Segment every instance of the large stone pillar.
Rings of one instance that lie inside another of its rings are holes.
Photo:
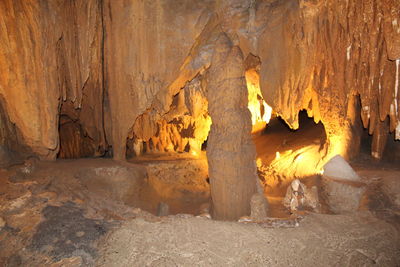
[[[250,201],[252,196],[256,191],[257,174],[255,160],[255,149],[251,139],[251,115],[247,107],[247,90],[245,82],[245,73],[242,53],[239,47],[233,45],[231,41],[225,33],[221,33],[216,44],[208,77],[208,91],[209,113],[212,119],[211,131],[208,140],[207,152],[213,209],[212,214],[215,219],[226,220],[235,220],[242,216],[250,214]]]

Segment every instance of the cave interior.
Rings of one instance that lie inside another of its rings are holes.
[[[400,266],[400,0],[201,0],[47,0],[0,0],[0,266],[194,266],[285,266],[289,264],[354,266],[363,265]],[[274,239],[276,244],[264,244],[261,237]],[[284,245],[294,238],[301,241],[290,246]],[[228,251],[215,249],[226,242]],[[383,229],[374,236],[367,235],[376,229]],[[255,242],[250,235],[261,236]],[[330,240],[330,233],[339,239]],[[323,245],[314,236],[320,235]]]

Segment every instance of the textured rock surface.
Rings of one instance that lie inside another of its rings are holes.
[[[161,197],[166,198],[180,198],[185,199],[185,195],[187,192],[191,192],[208,197],[210,188],[207,182],[208,176],[208,168],[206,160],[191,160],[187,159],[176,162],[170,160],[165,162],[159,161],[147,164],[147,178],[148,182]]]
[[[256,193],[252,195],[251,202],[250,201],[251,211],[250,218],[254,221],[262,221],[266,219],[267,219],[268,203],[265,198],[263,194]]]
[[[151,120],[155,125],[170,109],[174,97],[186,83],[209,67],[217,34],[222,31],[243,51],[244,57],[251,53],[260,58],[260,77],[263,99],[294,128],[298,127],[297,118],[299,110],[304,109],[318,121],[322,120],[327,130],[329,153],[347,156],[357,152],[358,113],[360,108],[364,126],[369,128],[371,134],[376,131],[382,136],[378,122],[390,116],[389,129],[399,137],[400,125],[399,105],[400,25],[400,8],[397,0],[347,1],[248,1],[244,0],[228,1],[116,1],[107,0],[44,1],[3,0],[0,5],[0,47],[0,95],[4,109],[19,135],[19,144],[25,144],[43,158],[54,158],[60,148],[59,130],[64,130],[64,124],[74,123],[81,136],[74,139],[71,129],[61,136],[61,144],[69,149],[62,156],[101,155],[112,145],[115,158],[125,158],[126,138],[132,137],[132,127],[143,113],[153,114]],[[83,137],[87,137],[85,150],[78,150]],[[150,136],[155,136],[156,128]]]
[[[323,175],[322,180],[322,196],[325,200],[329,207],[332,212],[340,214],[341,213],[355,212],[359,209],[363,195],[366,190],[365,184],[358,182],[349,182],[347,181],[334,179]]]
[[[209,86],[208,90],[209,110],[212,121],[211,129],[208,141],[207,154],[212,198],[213,202],[213,216],[217,219],[236,220],[245,215],[250,215],[250,201],[252,196],[256,191],[256,182],[258,178],[256,173],[255,156],[255,148],[251,138],[251,116],[247,106],[247,92],[245,83],[242,52],[239,47],[233,46],[232,42],[225,33],[221,33],[218,38],[213,56],[208,78]]]
[[[58,122],[60,114],[68,115],[72,119],[80,121],[86,132],[93,139],[97,145],[104,145],[104,139],[102,123],[102,94],[101,33],[101,6],[97,0],[83,1],[53,1],[49,2],[37,1],[7,1],[0,2],[1,23],[0,34],[0,44],[1,48],[0,57],[0,93],[4,107],[10,119],[16,126],[25,144],[42,157],[50,159],[55,158],[59,148]],[[67,109],[67,105],[71,105],[75,108]]]
[[[32,238],[32,242],[29,248],[40,253],[45,252],[52,256],[54,261],[59,261],[63,259],[75,256],[82,257],[84,265],[92,266],[97,255],[97,250],[91,243],[96,240],[107,232],[108,225],[101,221],[87,218],[84,215],[84,211],[71,202],[60,207],[54,206],[48,206],[44,208],[42,212],[44,217],[43,221],[37,226],[37,230]]]
[[[173,96],[185,85],[186,81],[193,79],[195,74],[185,73],[180,73],[180,68],[196,39],[207,22],[211,12],[208,8],[213,1],[137,1],[133,0],[127,1],[118,1],[106,0],[104,4],[104,15],[106,39],[105,44],[105,65],[106,71],[111,124],[112,129],[110,133],[115,158],[121,159],[125,157],[126,138],[136,119],[154,104],[154,108],[162,115],[169,111]]]
[[[115,266],[172,265],[192,266],[194,262],[199,265],[216,266],[236,265],[245,266],[287,266],[295,262],[298,266],[323,265],[352,266],[399,266],[399,218],[397,209],[393,210],[388,202],[378,194],[374,193],[375,198],[371,212],[356,213],[347,216],[339,215],[316,214],[306,215],[303,220],[267,220],[261,224],[251,223],[222,222],[206,219],[208,214],[200,215],[204,218],[197,218],[188,214],[159,218],[140,209],[124,205],[112,197],[107,197],[92,190],[99,179],[94,179],[91,188],[75,177],[83,169],[122,169],[128,166],[134,169],[135,165],[103,159],[83,159],[52,162],[38,162],[33,171],[27,172],[23,179],[14,180],[13,176],[16,170],[28,168],[23,166],[6,170],[0,168],[0,216],[6,224],[0,231],[0,266],[87,266],[93,260],[98,262],[94,265]],[[376,177],[398,177],[398,172],[381,171],[372,173],[366,181],[369,186],[376,181]],[[391,225],[384,222],[382,217],[374,218],[375,212],[383,212],[392,216]],[[152,195],[151,198],[157,203],[165,201]],[[175,164],[185,163],[185,160],[176,160]],[[170,212],[174,215],[173,205],[170,205]],[[101,237],[105,238],[106,244],[102,242]],[[365,178],[365,173],[360,173],[361,177]],[[193,212],[194,209],[180,212]],[[194,181],[189,177],[186,181]],[[371,164],[364,164],[366,168]],[[161,169],[159,176],[163,176]]]
[[[298,128],[297,117],[299,109],[306,109],[317,121],[321,120],[326,128],[328,141],[330,145],[329,153],[347,156],[357,151],[357,138],[352,131],[356,121],[354,96],[359,94],[361,99],[363,125],[369,128],[369,132],[373,134],[376,122],[390,116],[390,130],[394,130],[399,120],[398,104],[399,100],[395,59],[399,59],[398,46],[400,35],[398,20],[400,12],[399,1],[322,1],[282,1],[272,4],[266,0],[256,8],[255,29],[260,29],[261,33],[257,41],[257,51],[262,63],[260,72],[261,78],[261,88],[266,101],[294,128]],[[268,19],[263,20],[258,14],[267,14]]]
[[[393,174],[393,175],[386,177],[382,179],[382,188],[383,192],[387,195],[393,204],[396,208],[400,209],[400,184],[399,182],[400,172],[394,173]]]
[[[297,179],[295,179],[288,187],[285,196],[283,200],[283,205],[293,213],[297,211],[297,210],[301,210],[309,208],[316,212],[319,212],[320,206],[318,194],[318,190],[316,186],[309,188]]]
[[[114,165],[109,166],[82,168],[75,176],[88,190],[109,199],[113,199],[118,201],[125,202],[133,195],[138,195],[141,187],[146,176],[146,171],[134,165],[131,168],[128,164],[125,166]]]
[[[309,216],[301,222],[299,227],[286,229],[266,229],[255,224],[245,224],[216,221],[198,218],[182,219],[172,218],[160,223],[153,223],[140,219],[133,220],[124,224],[121,228],[109,235],[104,246],[104,255],[97,261],[97,266],[140,266],[144,265],[181,266],[191,265],[206,266],[287,266],[294,263],[298,266],[323,265],[336,266],[355,266],[366,265],[395,266],[399,264],[398,251],[398,234],[392,226],[368,216],[352,217],[340,215],[314,215]]]
[[[387,128],[395,132],[394,137],[400,139],[399,87],[400,65],[400,0],[340,1],[318,0],[312,1],[230,0],[212,1],[127,0],[123,1],[101,0],[44,1],[4,0],[0,4],[0,102],[6,116],[0,122],[9,128],[0,132],[0,140],[8,139],[7,150],[12,146],[21,151],[27,147],[43,159],[53,159],[57,156],[68,158],[109,154],[119,160],[125,159],[127,146],[135,155],[147,150],[198,152],[208,133],[211,115],[213,122],[209,143],[211,182],[214,188],[223,188],[216,184],[218,179],[234,186],[228,189],[240,204],[227,207],[233,218],[250,212],[249,201],[254,191],[255,164],[249,132],[246,90],[244,82],[245,60],[250,56],[259,59],[260,89],[266,102],[294,129],[298,128],[298,112],[304,108],[316,121],[322,121],[325,127],[327,139],[325,148],[318,151],[327,159],[337,154],[347,158],[357,153],[360,140],[359,115],[371,134],[376,134],[373,153],[383,154],[383,140],[387,130],[380,123],[389,117]],[[220,36],[227,36],[230,53],[221,52]],[[214,193],[212,199],[227,198],[224,194]],[[224,74],[224,60],[231,64]],[[193,104],[197,100],[202,103],[202,109]],[[222,57],[215,61],[213,54]]]
[[[4,107],[11,121],[16,124],[22,135],[26,144],[36,152],[44,156],[54,157],[55,152],[58,148],[57,120],[59,101],[59,88],[57,84],[57,67],[55,49],[55,43],[61,35],[56,26],[53,18],[47,10],[56,10],[57,7],[40,5],[39,1],[10,1],[0,2],[1,23],[0,42],[1,46],[0,59],[0,93]],[[46,43],[52,43],[52,49],[47,49]]]

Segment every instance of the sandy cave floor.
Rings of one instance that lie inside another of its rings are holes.
[[[393,163],[380,163],[372,161],[365,153],[351,163],[368,187],[360,211],[347,215],[320,214],[304,211],[297,216],[292,215],[283,207],[282,202],[286,187],[283,183],[264,189],[270,204],[269,215],[272,219],[263,223],[245,223],[216,221],[200,216],[208,206],[210,199],[206,156],[194,157],[189,154],[147,154],[122,163],[107,159],[59,160],[55,162],[39,162],[33,159],[6,169],[0,169],[0,266],[311,266],[400,266],[400,183],[400,167]],[[289,149],[293,152],[287,158],[318,149],[324,141],[323,128],[304,121],[307,126],[294,133],[288,130],[285,125],[271,123],[269,130],[263,134],[254,136],[257,152],[264,166],[272,163],[276,155],[267,151],[277,151],[283,154]],[[169,216],[157,216],[160,202],[169,206]],[[318,184],[319,177],[315,175],[301,180],[308,186]],[[262,167],[260,173],[262,179]]]
[[[336,215],[305,213],[297,228],[290,224],[274,225],[215,221],[186,214],[158,217],[147,211],[156,212],[157,203],[162,201],[171,203],[171,214],[190,208],[195,215],[201,212],[199,207],[208,200],[206,174],[198,174],[196,182],[183,178],[176,184],[171,184],[171,177],[182,177],[176,169],[184,170],[188,173],[197,172],[203,166],[200,160],[160,158],[154,161],[142,158],[143,162],[121,163],[105,159],[62,160],[53,163],[35,162],[0,170],[0,214],[2,227],[0,231],[0,266],[267,266],[308,266],[312,264],[343,266],[398,266],[400,262],[399,220],[400,212],[392,204],[383,187],[385,182],[400,177],[400,170],[386,168],[378,170],[370,167],[357,165],[356,169],[369,186],[371,197],[360,211],[354,214]],[[151,165],[156,161],[159,168],[165,169],[163,180],[151,176],[161,170]],[[181,205],[173,205],[188,197],[197,200]],[[141,205],[152,197],[151,204],[140,209],[134,206]],[[167,190],[163,192],[157,191],[160,184]],[[143,194],[147,195],[142,199],[134,198]]]

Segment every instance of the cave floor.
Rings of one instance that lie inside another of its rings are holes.
[[[400,210],[394,205],[399,199],[398,184],[392,182],[400,177],[400,169],[360,162],[354,163],[354,167],[368,185],[368,198],[360,211],[352,214],[340,215],[305,213],[298,225],[288,224],[275,225],[216,221],[196,216],[209,199],[207,176],[204,159],[194,159],[181,155],[176,158],[160,156],[152,158],[145,157],[128,162],[117,162],[107,159],[62,160],[54,162],[42,162],[28,161],[27,163],[0,170],[0,266],[292,266],[329,265],[342,266],[400,266]],[[170,207],[170,216],[155,216],[158,202],[166,202]],[[178,203],[189,198],[186,204]]]

